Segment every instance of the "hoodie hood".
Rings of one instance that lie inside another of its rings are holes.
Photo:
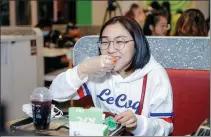
[[[116,83],[125,83],[132,82],[138,80],[142,78],[152,70],[158,67],[159,66],[161,65],[156,61],[152,55],[151,56],[149,62],[143,67],[145,68],[135,70],[132,74],[124,79],[117,73],[115,72],[113,73],[114,79]]]

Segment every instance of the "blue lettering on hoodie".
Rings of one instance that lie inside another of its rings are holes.
[[[123,108],[130,108],[134,109],[137,114],[139,106],[140,102],[139,101],[133,102],[132,100],[128,100],[127,97],[127,95],[123,94],[121,94],[115,98],[110,96],[111,92],[111,90],[109,89],[106,89],[102,90],[100,94],[96,96],[102,101],[104,101],[108,104],[114,104],[118,107],[121,108],[125,107]]]

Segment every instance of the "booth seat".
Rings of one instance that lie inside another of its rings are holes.
[[[174,136],[179,135],[181,136],[190,134],[196,131],[197,129],[204,120],[210,117],[210,71],[208,70],[191,70],[185,69],[181,70],[177,69],[166,69],[170,79],[172,85],[173,93],[173,104],[174,116],[173,120],[174,126],[174,130],[172,134],[170,134]],[[81,106],[87,108],[88,108],[94,105],[90,96],[87,96],[79,100],[73,101],[72,100],[72,105],[75,106]]]
[[[210,117],[210,71],[208,70],[184,70],[170,69],[166,69],[170,79],[172,85],[173,93],[173,97],[174,121],[173,119],[174,126],[174,130],[172,134],[173,135],[185,135],[190,134],[196,131],[198,127],[202,124],[204,120]]]

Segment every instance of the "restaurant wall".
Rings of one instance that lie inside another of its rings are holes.
[[[96,26],[100,26],[103,24],[103,20],[107,6],[107,1],[77,1],[77,24],[81,25]],[[188,1],[182,4],[184,5],[180,7],[182,7],[184,11],[185,10],[189,8],[197,8],[201,10],[205,17],[206,18],[210,17],[209,16],[209,4],[210,4],[208,0],[201,0],[199,1]],[[118,1],[119,4],[122,10],[123,16],[129,10],[130,6],[134,3],[136,3],[140,5],[141,9],[147,8],[147,5],[149,5],[149,1]],[[172,4],[174,9],[172,10],[176,11],[177,8],[176,3],[178,2],[182,3],[179,1],[170,1]],[[116,15],[120,15],[120,13],[118,9],[117,8]],[[107,18],[108,20],[108,17]]]

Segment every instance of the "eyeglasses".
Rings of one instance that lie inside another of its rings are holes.
[[[160,24],[161,27],[167,30],[169,30],[171,26],[169,25],[171,24]]]
[[[127,41],[125,40],[121,37],[117,37],[112,41],[110,41],[106,38],[101,38],[99,42],[97,42],[99,47],[101,50],[105,50],[109,48],[111,42],[113,42],[113,45],[116,50],[122,50],[128,42],[133,41],[135,40],[129,40]]]

